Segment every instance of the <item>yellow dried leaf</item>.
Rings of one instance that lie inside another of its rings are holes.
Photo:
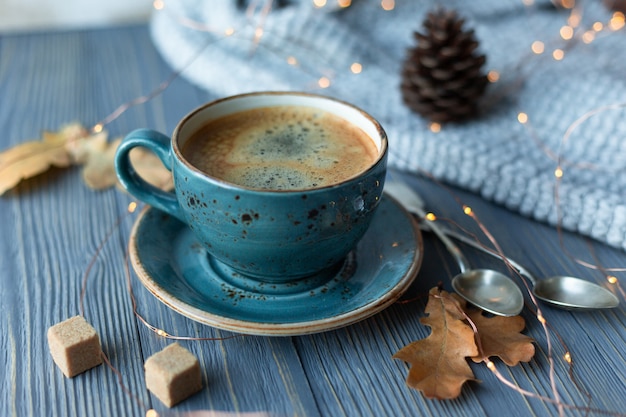
[[[33,177],[46,171],[52,167],[66,167],[74,163],[73,159],[66,148],[67,144],[83,139],[87,132],[78,124],[74,124],[64,126],[57,132],[44,132],[41,141],[31,141],[23,143],[0,153],[0,195],[17,185],[21,180]]]
[[[111,187],[117,183],[117,178],[114,166],[114,156],[120,140],[108,143],[108,134],[104,130],[95,134],[90,134],[84,127],[77,123],[73,123],[61,127],[58,132],[43,132],[41,140],[23,143],[0,153],[0,195],[17,185],[21,180],[30,178],[46,171],[52,167],[67,167],[71,165],[85,165],[82,174],[84,182],[91,188],[100,190]],[[171,174],[154,154],[142,148],[132,150],[130,156],[132,164],[137,172],[149,183],[165,190],[173,189],[173,179]]]
[[[22,144],[0,154],[0,195],[17,185],[21,180],[31,178],[48,170],[51,166],[62,167],[66,167],[73,163],[63,145],[54,144],[43,142],[37,142],[33,141]]]
[[[64,125],[57,131],[44,131],[42,134],[42,141],[47,143],[64,144],[70,143],[81,139],[86,137],[90,134],[80,123],[74,122],[69,124]]]
[[[117,139],[111,143],[105,142],[102,144],[95,142],[92,148],[83,149],[87,158],[82,174],[84,181],[89,188],[100,190],[114,186],[117,182],[117,178],[114,166],[114,156],[121,139]]]
[[[95,141],[94,145],[81,150],[87,154],[87,160],[83,173],[83,179],[88,186],[94,189],[102,189],[110,187],[117,183],[117,178],[114,165],[114,157],[121,140],[120,138],[110,143],[105,142],[104,147]],[[145,180],[149,183],[164,190],[168,190],[173,188],[173,179],[170,171],[165,168],[157,156],[153,153],[143,148],[135,148],[130,153],[130,157],[131,163],[136,172]]]
[[[88,162],[92,155],[97,155],[106,152],[109,146],[108,139],[108,133],[104,130],[98,133],[78,139],[68,141],[65,145],[66,150],[70,155],[74,164],[78,165],[85,164]]]
[[[163,190],[170,190],[174,186],[172,174],[169,170],[165,168],[163,164],[155,154],[143,148],[135,148],[130,153],[130,159],[134,168],[141,177],[149,183]]]

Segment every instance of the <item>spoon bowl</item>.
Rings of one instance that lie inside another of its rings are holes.
[[[555,307],[570,310],[585,310],[615,308],[620,304],[617,296],[602,286],[579,278],[568,276],[555,276],[540,280],[536,280],[533,275],[518,263],[505,256],[506,261],[532,284],[532,291],[535,297]],[[461,242],[492,256],[502,259],[502,255],[477,243],[477,242],[455,232],[446,230],[442,232]]]
[[[461,270],[461,274],[457,275],[452,282],[453,287],[458,294],[471,303],[493,314],[505,316],[517,315],[522,309],[524,300],[520,288],[508,277],[496,271],[490,270],[469,270],[467,261],[458,248],[449,238],[453,238],[501,260],[505,260],[532,284],[532,291],[535,297],[555,307],[570,310],[587,310],[613,308],[619,306],[619,300],[616,295],[600,285],[578,278],[566,276],[556,276],[537,281],[532,274],[518,263],[496,251],[490,249],[463,235],[437,226],[434,222],[423,225],[425,230],[429,230],[436,234],[456,260]],[[387,179],[384,190],[403,205],[408,210],[423,220],[426,215],[421,197],[411,188],[401,182]]]
[[[555,276],[535,282],[533,289],[533,293],[537,298],[561,308],[574,310],[613,308],[619,306],[619,300],[614,294],[602,287],[593,283],[578,278],[567,276]]]
[[[522,310],[524,301],[522,293],[518,286],[507,276],[494,270],[488,269],[472,269],[464,272],[454,277],[452,281],[452,286],[456,292],[469,302],[477,305],[484,310],[495,315],[510,316],[518,315]]]
[[[480,269],[470,269],[468,261],[460,250],[435,222],[428,222],[427,228],[437,236],[457,262],[461,273],[452,279],[452,287],[462,298],[474,305],[492,314],[502,316],[516,316],[523,310],[524,300],[520,288],[508,277],[501,273],[494,270]],[[410,212],[422,219],[427,217],[420,197],[408,186],[400,182],[392,181],[388,178],[384,188],[387,194],[395,198]]]

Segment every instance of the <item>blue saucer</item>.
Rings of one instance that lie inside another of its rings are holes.
[[[159,210],[147,208],[141,213],[132,230],[129,245],[131,263],[142,283],[154,296],[170,308],[187,317],[210,326],[240,333],[263,335],[302,335],[340,328],[374,315],[395,302],[413,282],[421,265],[423,251],[421,233],[417,223],[411,215],[392,199],[385,194],[370,227],[355,249],[335,271],[287,285],[265,284],[246,279],[208,255],[186,225]]]

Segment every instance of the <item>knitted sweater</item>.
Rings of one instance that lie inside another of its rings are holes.
[[[479,193],[483,197],[529,217],[586,235],[626,250],[626,76],[626,29],[597,33],[594,42],[584,43],[579,36],[596,21],[608,22],[612,12],[599,1],[582,1],[582,21],[573,41],[567,42],[559,37],[559,29],[566,24],[570,11],[555,8],[549,0],[537,0],[529,7],[520,0],[423,1],[396,0],[394,10],[384,11],[379,0],[353,0],[351,6],[342,9],[332,0],[325,7],[315,8],[310,0],[282,0],[266,1],[244,0],[179,0],[166,3],[166,9],[155,13],[150,26],[154,43],[166,61],[175,69],[184,69],[182,75],[216,97],[261,90],[288,90],[313,91],[348,101],[366,110],[381,122],[390,138],[389,166],[409,172],[427,173],[440,180]],[[421,21],[437,5],[453,8],[466,20],[465,28],[473,28],[487,61],[485,69],[498,71],[501,79],[488,87],[480,115],[465,123],[444,125],[439,133],[429,131],[429,122],[404,106],[399,86],[402,64],[414,43],[413,32],[422,30]],[[529,48],[536,39],[544,42],[546,52],[536,56]],[[554,48],[563,48],[566,57],[559,61],[552,58]],[[528,115],[529,123],[522,125],[516,118],[521,111]],[[316,83],[324,75],[331,83],[323,90]],[[354,62],[362,64],[362,71],[356,75],[349,70]],[[557,182],[554,172],[560,165],[564,176]],[[587,119],[587,112],[608,106]],[[235,30],[231,37],[223,34],[230,28]],[[569,126],[576,126],[566,137]],[[272,2],[272,10],[263,8]]]

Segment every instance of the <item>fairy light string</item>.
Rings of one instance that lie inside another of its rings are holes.
[[[496,248],[493,252],[498,254],[510,270],[518,275],[525,287],[530,297],[534,307],[533,311],[539,323],[541,324],[547,346],[547,355],[549,366],[549,376],[551,387],[555,400],[550,399],[550,402],[554,402],[560,405],[558,390],[556,386],[555,375],[556,375],[553,357],[553,350],[550,331],[548,327],[548,323],[543,314],[529,284],[509,262],[495,239],[469,206],[463,205],[462,207],[465,214],[471,217],[480,228],[482,232],[487,235]],[[490,371],[495,372],[495,366],[489,359],[485,357],[482,349],[478,335],[478,329],[465,312],[461,311],[472,327],[476,336],[479,351],[484,358],[483,362],[487,365],[491,364]],[[430,212],[424,217],[428,221],[437,221],[438,217],[434,213]],[[516,390],[524,395],[530,394],[517,386]],[[498,380],[502,380],[501,374],[497,373]],[[510,383],[506,381],[506,385],[511,387]],[[536,394],[532,394],[533,397],[542,398],[536,396]],[[473,237],[479,242],[475,236]]]
[[[124,259],[124,270],[126,279],[127,289],[131,302],[133,313],[140,322],[160,337],[177,340],[195,340],[200,341],[204,340],[221,341],[242,336],[238,334],[225,337],[201,337],[179,336],[171,334],[164,330],[149,323],[138,311],[137,302],[132,289],[131,277],[128,253],[126,249]],[[83,274],[79,303],[79,307],[80,315],[85,316],[84,302],[87,294],[87,286],[89,277],[92,269],[108,241],[109,241],[116,231],[120,231],[120,226],[123,220],[134,213],[140,205],[135,201],[131,201],[127,207],[126,213],[118,217],[113,225],[110,227],[105,236],[96,249],[88,265]]]
[[[558,35],[554,41],[536,40],[529,47],[531,54],[537,57],[546,56],[557,62],[565,58],[567,51],[577,45],[588,45],[600,38],[623,29],[625,25],[624,13],[615,12],[607,23],[595,22],[588,28],[580,27],[582,20],[582,10],[574,0],[561,0],[562,7],[570,10],[566,25],[560,28]],[[556,384],[551,339],[551,334],[555,334],[565,351],[561,358],[570,368],[570,379],[575,383],[573,373],[574,358],[560,336],[555,331],[542,313],[526,281],[522,279],[534,305],[533,313],[542,327],[546,338],[548,359],[550,364],[550,381],[553,398],[543,396],[524,390],[504,377],[498,370],[494,362],[487,358],[482,359],[485,365],[499,381],[523,395],[558,405],[560,414],[566,407],[607,414],[618,414],[605,411],[568,405],[561,402]],[[176,16],[180,24],[195,30],[222,34],[217,39],[211,38],[178,69],[149,93],[122,104],[90,129],[94,133],[98,133],[132,107],[146,103],[159,95],[210,46],[225,38],[238,35],[241,28],[227,28],[221,32],[202,23],[182,16]],[[288,65],[317,78],[316,88],[329,88],[338,74],[316,74],[315,69],[303,68],[295,55],[281,56],[281,51],[271,49],[262,43],[265,22],[272,9],[273,0],[267,0],[259,11],[250,6],[247,12],[249,24],[254,26],[253,37],[248,39],[253,49],[263,47],[274,53]],[[554,170],[556,207],[560,214],[558,187],[566,175],[565,168],[580,168],[579,164],[569,164],[563,156],[563,148],[576,128],[591,117],[599,113],[626,107],[626,103],[618,103],[597,108],[584,114],[569,127],[556,151],[552,151],[534,136],[540,149],[558,163]],[[133,294],[129,261],[126,252],[124,270],[134,315],[141,323],[158,336],[169,339],[197,341],[222,341],[239,335],[222,338],[178,336],[148,322],[138,311],[137,302]],[[86,296],[87,279],[104,245],[119,227],[123,219],[136,211],[139,205],[134,201],[129,204],[126,215],[121,216],[107,233],[85,271],[80,298],[80,312],[84,315],[84,300]],[[600,270],[606,277],[607,282],[617,286],[625,298],[618,278],[610,272],[625,272],[626,268],[616,268],[602,267],[597,260],[595,265],[582,261],[568,252],[568,255],[584,266]],[[496,240],[480,220],[471,207],[459,202],[462,210],[479,228],[505,260],[504,255]],[[140,399],[133,395],[124,384],[122,376],[103,354],[106,363],[115,373],[122,388],[137,401],[140,406],[147,408]],[[526,111],[520,111],[516,116],[517,122],[531,128],[530,117]],[[361,63],[354,61],[348,69],[339,69],[358,76],[364,69]],[[493,84],[500,82],[502,70],[490,69],[487,75],[489,81]],[[395,8],[394,0],[380,0],[380,8],[389,12]],[[165,0],[155,0],[153,4],[155,11],[162,12],[167,9]],[[434,134],[441,132],[445,127],[437,123],[431,123],[428,128]],[[315,8],[326,8],[331,2],[324,0],[313,0]],[[351,0],[335,0],[338,6],[344,8],[351,7]],[[557,224],[557,231],[563,248],[561,218],[559,213]],[[521,72],[531,61],[523,60],[515,69]],[[532,0],[520,0],[528,9],[535,4]],[[439,220],[433,212],[425,217],[429,221]],[[155,417],[159,414],[150,408],[145,416]],[[467,318],[476,333],[476,326]],[[555,46],[559,41],[564,44]]]
[[[477,236],[469,232],[459,224],[447,218],[441,218],[431,211],[424,216],[425,221],[445,221],[460,229],[466,234],[470,236],[482,247],[499,255],[508,268],[520,278],[533,304],[528,307],[542,327],[546,343],[546,356],[549,366],[549,378],[553,398],[542,396],[522,389],[504,377],[497,369],[495,363],[484,355],[479,339],[478,329],[469,317],[462,310],[461,312],[475,332],[478,348],[483,357],[483,362],[501,383],[523,395],[539,399],[546,402],[555,404],[559,410],[559,415],[563,415],[563,409],[575,409],[583,411],[609,415],[621,415],[620,413],[599,409],[562,403],[556,381],[556,369],[554,349],[552,342],[552,337],[556,337],[564,352],[561,358],[568,368],[568,377],[581,394],[587,398],[588,402],[592,400],[591,396],[578,382],[574,370],[574,361],[571,351],[560,334],[549,322],[543,313],[530,285],[514,266],[510,264],[494,238],[478,217],[473,209],[460,201],[456,195],[449,191],[450,195],[456,201],[463,213],[472,219],[489,239],[496,249],[492,249],[481,243]],[[447,188],[427,172],[421,172],[424,176],[428,177],[440,187]]]
[[[137,302],[132,289],[131,276],[127,249],[124,254],[124,273],[126,279],[127,289],[131,302],[133,314],[142,324],[158,336],[166,339],[192,341],[223,341],[234,338],[243,337],[246,335],[239,334],[223,337],[203,337],[179,336],[171,334],[161,328],[155,326],[148,322],[138,311]],[[123,220],[128,216],[134,213],[138,207],[137,202],[133,201],[128,204],[126,213],[118,217],[115,223],[110,227],[105,236],[96,249],[83,275],[79,302],[80,316],[85,316],[84,302],[87,295],[87,287],[88,281],[92,268],[95,264],[107,242],[109,241],[116,231],[120,231],[120,226]],[[100,351],[100,355],[108,368],[115,374],[118,384],[127,395],[140,407],[147,410],[146,416],[153,416],[158,417],[159,414],[153,409],[149,409],[142,399],[135,395],[125,383],[123,375],[112,363],[104,351]]]
[[[554,397],[549,397],[532,392],[522,388],[505,377],[498,369],[496,363],[486,356],[481,341],[478,328],[474,321],[467,314],[455,301],[449,294],[431,295],[438,298],[446,298],[450,300],[451,304],[456,306],[456,310],[461,317],[465,320],[472,329],[474,333],[474,338],[478,352],[478,355],[489,371],[502,383],[509,388],[526,397],[538,399],[544,402],[552,404],[556,406],[560,416],[565,415],[565,410],[575,410],[583,412],[586,414],[593,413],[612,416],[623,416],[623,413],[616,411],[617,412],[586,406],[580,406],[563,402],[558,392],[556,381],[551,380],[551,389]],[[570,351],[566,351],[561,359],[570,366],[570,373],[573,368],[573,362]],[[590,402],[589,394],[582,389],[576,381],[573,381],[578,388],[585,394]],[[537,316],[546,324],[548,323],[542,315]],[[548,360],[552,362],[552,356],[548,354]],[[574,375],[570,375],[572,379]]]
[[[261,47],[285,60],[289,65],[298,67],[302,71],[312,76],[317,76],[314,88],[324,89],[329,88],[337,77],[336,74],[331,74],[317,69],[306,69],[300,66],[298,58],[291,55],[287,56],[281,51],[277,50],[266,43],[261,43],[261,38],[270,33],[266,32],[265,23],[272,9],[274,0],[265,0],[260,6],[258,1],[250,3],[245,12],[247,24],[240,28],[228,28],[225,33],[229,36],[245,32],[245,28],[254,27],[252,38],[245,38],[245,33],[239,38],[251,42],[251,54],[257,48]],[[220,33],[218,29],[207,24],[178,14],[168,8],[163,0],[157,0],[157,6],[153,6],[157,12],[168,12],[173,19],[183,27],[207,33]],[[341,8],[349,8],[353,3],[349,0],[312,0],[313,8],[322,9],[335,5]],[[383,10],[389,12],[395,10],[395,0],[379,0],[379,7]],[[360,74],[363,70],[362,63],[354,61],[347,70],[353,74]],[[304,40],[300,40],[299,49],[309,57],[314,53],[314,49],[306,45]],[[331,62],[324,62],[325,66],[332,66]],[[317,60],[321,62],[323,58],[317,55]],[[386,51],[379,51],[382,55]],[[270,35],[279,36],[274,34]]]
[[[564,415],[564,410],[566,409],[582,411],[586,413],[594,413],[619,416],[622,413],[608,411],[600,409],[564,403],[561,399],[554,379],[551,379],[551,390],[554,397],[549,397],[529,391],[520,387],[505,377],[498,369],[495,362],[486,356],[481,340],[478,327],[475,323],[468,315],[456,302],[449,294],[440,294],[434,295],[430,295],[436,298],[445,298],[449,300],[450,304],[456,306],[456,311],[469,325],[474,333],[474,339],[478,352],[478,356],[485,365],[488,370],[492,372],[496,379],[512,390],[524,396],[541,400],[541,401],[555,405],[559,411],[559,415]],[[571,368],[572,362],[570,354],[568,350],[563,357],[565,361]],[[551,367],[554,365],[551,355],[548,355]],[[542,322],[548,324],[543,317],[540,315]],[[588,396],[587,392],[583,393]]]
[[[193,62],[206,46],[204,46],[190,61],[179,70],[175,72],[155,90],[146,96],[142,96],[120,106],[111,114],[93,127],[93,131],[101,131],[103,126],[113,121],[132,106],[145,103],[159,94],[168,87],[171,82],[187,67]],[[560,2],[562,7],[573,10],[567,20],[569,26],[563,26],[560,31],[560,35],[563,40],[574,40],[574,28],[578,26],[582,18],[582,13],[573,0],[564,0]],[[605,25],[600,22],[595,22],[591,29],[585,30],[584,34],[601,32],[609,28],[614,31],[621,29],[624,25],[624,15],[619,12],[615,12],[609,23]],[[259,42],[263,32],[263,25],[270,11],[273,2],[270,0],[265,2],[261,9],[261,19],[255,31],[254,44]],[[210,32],[216,32],[216,29],[208,27],[202,23],[178,16],[180,23],[193,29]],[[538,55],[545,51],[545,44],[541,41],[534,41],[531,47],[532,52]],[[322,88],[327,88],[331,83],[331,79],[325,75],[318,79],[318,85]],[[383,0],[380,3],[382,10],[393,10],[396,2]],[[350,68],[353,74],[359,74],[362,70],[362,65],[355,61]],[[155,0],[153,7],[158,11],[165,9],[165,2],[161,0]],[[488,75],[491,82],[497,82],[500,76],[497,71],[491,70]],[[324,0],[314,0],[314,6],[318,8],[326,7],[330,4]],[[253,16],[256,5],[252,3],[246,12],[249,19],[253,21]],[[528,122],[528,115],[521,111],[518,115],[518,121],[524,124]],[[433,122],[430,126],[431,131],[436,132],[441,131],[442,125]],[[287,60],[288,65],[298,66],[298,61],[294,56],[289,56]],[[562,178],[563,171],[560,165],[555,171],[555,177]],[[345,8],[351,5],[351,1],[338,1],[338,5]],[[231,36],[238,31],[231,28],[225,31],[224,36]],[[593,40],[589,35],[581,38],[585,43],[589,43]],[[524,0],[524,5],[529,7],[534,5],[533,0]],[[470,207],[464,207],[464,211],[468,215],[472,213]],[[491,243],[496,243],[494,238],[490,237]],[[612,270],[625,270],[621,268],[613,268]]]
[[[560,246],[567,255],[569,257],[579,264],[591,269],[600,270],[604,275],[608,283],[613,285],[618,288],[623,298],[626,298],[623,290],[616,276],[607,272],[625,272],[626,268],[608,268],[599,266],[599,264],[594,265],[582,260],[570,252],[567,248],[564,241],[562,227],[562,211],[560,201],[560,190],[565,174],[564,168],[566,164],[561,156],[562,150],[575,130],[586,121],[598,114],[608,111],[622,109],[626,108],[626,102],[622,102],[598,107],[585,113],[577,119],[568,127],[559,144],[559,149],[557,161],[557,166],[554,172],[555,181],[554,192],[555,205],[557,212],[557,230]]]
[[[626,103],[620,103],[593,110],[587,113],[580,118],[569,127],[560,144],[558,152],[554,152],[546,146],[537,136],[526,116],[523,123],[531,137],[545,154],[557,164],[553,171],[554,181],[554,198],[557,215],[556,228],[560,246],[563,252],[571,259],[578,264],[589,269],[601,271],[605,277],[608,283],[617,288],[623,299],[626,299],[626,295],[618,279],[612,272],[625,272],[626,268],[622,267],[606,267],[597,262],[594,264],[587,262],[571,253],[566,246],[564,241],[562,223],[563,217],[561,208],[560,189],[565,173],[564,168],[593,170],[598,168],[591,163],[581,162],[573,162],[565,159],[561,150],[575,128],[582,123],[582,119],[587,119],[593,115],[606,111],[615,109],[625,107]]]
[[[602,273],[608,283],[615,287],[624,300],[626,298],[626,292],[615,275],[611,274],[612,271],[607,270],[601,263],[597,256],[596,252],[593,246],[588,240],[587,242],[588,250],[590,254],[594,260],[595,265],[589,265],[601,273]]]
[[[602,37],[621,30],[625,27],[625,17],[623,13],[618,11],[614,12],[607,23],[597,21],[592,23],[589,27],[580,27],[583,17],[582,7],[575,0],[562,0],[557,2],[561,7],[571,10],[567,20],[567,24],[560,28],[558,38],[549,43],[552,45],[558,42],[565,42],[563,47],[550,47],[553,61],[561,61],[565,56],[565,52],[580,43],[589,44]],[[531,136],[546,155],[558,163],[553,172],[555,205],[558,212],[556,226],[561,247],[575,262],[592,269],[598,269],[598,267],[582,260],[567,251],[563,242],[562,217],[559,195],[559,187],[563,180],[566,165],[570,165],[574,168],[587,169],[592,169],[594,165],[587,163],[570,163],[564,158],[562,149],[574,130],[582,123],[594,115],[619,108],[626,107],[626,103],[614,103],[594,109],[584,114],[569,127],[564,135],[556,152],[549,149],[544,143],[539,141],[536,132],[531,131],[528,113],[523,111],[517,112],[517,121],[526,127],[531,132]],[[543,55],[548,49],[545,41],[537,40],[530,45],[531,52],[537,56]],[[488,80],[494,84],[499,81],[500,73],[494,69],[488,72]],[[616,284],[623,296],[623,291],[616,276],[606,274],[607,281],[611,284]],[[438,134],[443,128],[437,124],[430,124],[430,131]],[[604,268],[605,271],[618,272],[626,271],[626,268],[617,267],[613,268]],[[516,69],[521,72],[524,65],[529,65],[531,60],[522,60]],[[534,5],[534,0],[523,0],[524,5],[530,7]]]

